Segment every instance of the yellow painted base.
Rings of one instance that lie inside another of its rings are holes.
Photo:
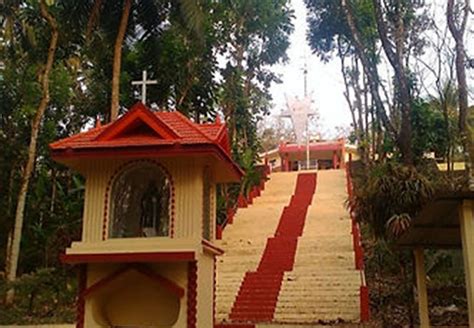
[[[150,263],[144,264],[156,273],[172,281],[185,290],[185,294],[181,299],[155,280],[132,269],[119,275],[89,294],[85,298],[84,328],[103,327],[155,327],[184,328],[188,326],[188,262],[180,262],[178,263]],[[213,327],[214,271],[214,259],[212,254],[203,253],[198,255],[197,266],[196,309],[196,327],[201,328]],[[102,264],[89,264],[87,271],[87,287],[91,286],[114,273],[129,264]]]

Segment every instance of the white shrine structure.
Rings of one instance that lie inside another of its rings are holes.
[[[86,178],[82,234],[81,240],[72,243],[61,260],[80,267],[79,294],[76,327],[170,327],[205,328],[212,327],[214,319],[215,259],[223,251],[214,245],[216,230],[216,183],[239,182],[243,172],[231,158],[226,126],[219,121],[209,124],[196,124],[178,112],[152,112],[140,102],[116,121],[50,144],[52,156],[55,160],[82,174]]]

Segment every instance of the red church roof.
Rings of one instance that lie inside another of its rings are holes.
[[[324,141],[320,142],[310,143],[309,148],[310,151],[335,151],[342,150],[345,144],[341,141]],[[302,152],[302,153],[306,152],[306,145],[290,144],[281,144],[279,147],[279,153],[298,153]]]
[[[104,126],[93,128],[88,131],[51,143],[50,148],[54,159],[80,157],[101,157],[105,155],[113,156],[115,153],[148,154],[176,156],[199,152],[200,153],[213,152],[221,159],[229,163],[239,178],[243,173],[231,158],[226,126],[219,122],[207,124],[196,124],[179,112],[152,112],[141,103],[137,103],[125,114],[117,120]]]

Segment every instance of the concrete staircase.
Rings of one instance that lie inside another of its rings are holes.
[[[299,239],[297,253],[293,270],[285,273],[274,317],[274,322],[299,323],[332,322],[337,321],[356,322],[360,320],[360,299],[361,273],[355,269],[355,262],[351,231],[351,220],[343,204],[346,199],[345,173],[341,170],[319,171],[317,191],[308,212],[303,234]]]
[[[298,173],[273,173],[261,197],[254,200],[254,204],[246,209],[239,209],[233,225],[226,227],[220,246],[227,252],[217,262],[216,322],[233,323],[313,324],[339,321],[350,322],[360,322],[360,299],[361,273],[355,269],[355,263],[351,232],[351,221],[343,203],[347,197],[345,174],[343,170],[318,171],[316,194],[311,200],[311,192],[299,193],[295,190],[296,198],[304,199],[299,204],[311,204],[305,212],[305,219],[297,219],[298,214],[286,213],[293,203],[290,198],[295,188]],[[296,230],[285,228],[281,225],[293,225]],[[273,270],[263,270],[262,267],[273,267]],[[287,255],[294,253],[290,260]],[[303,230],[298,233],[298,226]]]
[[[284,207],[289,204],[296,182],[297,173],[275,174],[271,175],[261,196],[255,199],[252,205],[248,208],[242,208],[238,210],[234,218],[234,223],[225,228],[222,241],[218,241],[218,246],[225,250],[225,254],[218,259],[217,264],[216,309],[216,322],[229,321],[229,315],[246,272],[256,270],[266,245],[267,238],[272,236],[276,230]]]
[[[290,204],[283,209],[279,223],[274,236],[268,238],[266,246],[256,271],[248,271],[245,275],[236,298],[229,317],[232,321],[241,322],[271,322],[273,317],[284,273],[292,270],[297,246],[297,240],[303,230],[307,210],[315,190],[316,180],[316,174],[298,174],[295,193],[291,199]]]

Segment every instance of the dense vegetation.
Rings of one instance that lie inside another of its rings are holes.
[[[469,66],[464,46],[469,5],[469,1],[449,1],[441,7],[418,1],[364,0],[305,0],[310,15],[308,21],[310,29],[308,39],[314,52],[324,61],[334,57],[340,61],[345,87],[344,94],[352,115],[353,139],[358,146],[361,161],[352,168],[355,190],[349,205],[363,227],[368,280],[375,323],[384,326],[414,325],[417,317],[414,299],[413,261],[411,252],[398,249],[394,243],[399,235],[409,228],[413,219],[425,203],[438,193],[472,188],[472,138],[469,119],[472,108],[468,108],[468,90],[465,71]],[[432,324],[466,324],[465,299],[462,275],[462,266],[458,251],[435,251],[427,253],[432,315]],[[466,170],[459,175],[453,172],[453,162],[466,162]],[[435,162],[446,163],[447,172],[439,172]]]
[[[222,116],[228,125],[233,155],[247,174],[240,186],[219,186],[220,220],[238,193],[247,191],[259,178],[255,166],[258,150],[276,145],[281,135],[288,134],[280,127],[257,134],[258,124],[271,110],[270,85],[279,81],[271,66],[285,62],[293,16],[288,0],[122,0],[90,0],[78,1],[56,0],[5,0],[0,2],[0,261],[4,268],[0,282],[0,324],[74,321],[75,270],[59,263],[58,256],[70,242],[80,237],[84,182],[81,177],[53,162],[49,157],[48,143],[92,126],[97,121],[110,122],[132,105],[140,94],[130,81],[140,79],[143,69],[159,84],[148,89],[149,106],[162,110],[179,110],[198,123]],[[467,189],[474,186],[471,162],[474,158],[466,71],[472,64],[464,46],[470,9],[468,0],[448,0],[441,19],[423,1],[399,0],[304,0],[308,11],[308,43],[322,61],[338,59],[345,85],[344,95],[352,115],[351,141],[357,142],[361,163],[354,171],[355,197],[351,201],[358,219],[363,225],[367,270],[375,318],[385,326],[413,323],[416,313],[414,306],[411,255],[394,248],[393,241],[410,223],[419,208],[439,190]],[[441,296],[432,298],[442,314],[432,316],[440,323],[465,323],[466,314],[459,311],[449,315],[442,311],[447,299],[461,309],[465,303],[459,253],[446,251],[428,253],[430,285]],[[425,157],[429,153],[448,166],[446,174],[439,172],[433,162]],[[463,161],[468,165],[465,173],[458,175],[453,171],[455,161]]]
[[[73,269],[59,264],[58,256],[70,242],[80,237],[84,182],[81,177],[53,162],[49,157],[48,144],[57,139],[77,133],[99,120],[105,123],[121,114],[137,100],[139,92],[130,82],[141,78],[142,70],[147,70],[148,77],[158,81],[157,85],[148,88],[148,104],[161,110],[179,110],[197,122],[205,122],[221,115],[228,125],[234,157],[248,173],[241,187],[220,187],[221,193],[234,195],[241,190],[248,190],[255,181],[257,172],[254,168],[259,148],[256,132],[257,122],[270,110],[269,86],[278,79],[270,70],[271,66],[285,61],[289,35],[292,31],[292,13],[286,0],[244,1],[137,1],[133,0],[43,1],[6,0],[0,3],[0,168],[0,262],[5,269],[0,284],[0,323],[25,322],[61,322],[74,320],[75,275]],[[220,209],[224,210],[235,200],[223,195],[219,200]],[[16,296],[9,295],[3,303],[5,293],[15,285]]]

